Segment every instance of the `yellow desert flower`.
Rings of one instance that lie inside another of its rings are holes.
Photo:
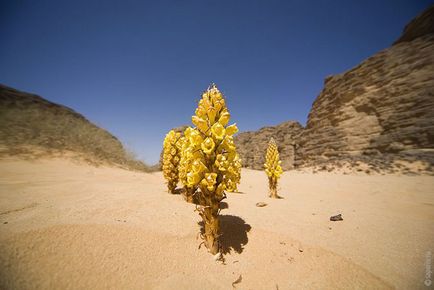
[[[221,144],[222,149],[223,149],[229,152],[233,152],[235,149],[236,148],[234,143],[233,141],[233,137],[228,135],[226,135],[222,143]]]
[[[190,187],[196,185],[200,182],[201,178],[201,175],[199,173],[189,172],[187,175],[187,183]]]
[[[202,101],[203,103],[203,100],[207,100],[209,95],[209,91],[208,90],[206,91],[203,93],[202,92],[202,97],[199,103],[199,105]]]
[[[215,118],[218,112],[218,110],[214,107],[210,107],[209,109],[208,107],[207,114],[210,124],[213,124],[215,122]]]
[[[237,171],[235,167],[233,166],[229,166],[228,168],[228,172],[233,175],[236,175],[237,173]]]
[[[283,172],[283,171],[280,165],[281,161],[279,159],[279,154],[277,146],[273,138],[271,138],[269,142],[265,158],[266,162],[264,165],[265,169],[265,173],[267,174],[269,181],[270,197],[275,198],[281,198],[277,194],[277,182]]]
[[[203,119],[195,115],[195,116],[192,117],[192,122],[201,132],[205,134],[208,130],[209,128],[206,120]]]
[[[207,168],[202,162],[202,161],[196,159],[193,163],[192,166],[192,172],[196,173],[200,173],[199,174],[207,169]]]
[[[198,146],[199,145],[202,143],[203,139],[201,135],[198,131],[193,129],[190,133],[189,135],[189,139],[190,143],[194,146]]]
[[[201,149],[202,149],[204,153],[209,154],[211,154],[213,151],[215,147],[215,143],[212,138],[208,137],[203,141],[201,145]]]
[[[215,164],[220,171],[225,171],[228,166],[228,162],[226,158],[223,154],[218,154],[216,158]]]
[[[206,112],[207,112],[205,108],[201,105],[199,105],[195,112],[195,115],[201,118],[204,118],[206,116]]]
[[[229,126],[226,129],[226,134],[230,136],[231,136],[238,132],[238,128],[237,128],[236,124],[233,124]]]
[[[218,140],[222,140],[224,138],[226,130],[225,130],[224,126],[217,122],[211,127],[211,131],[214,137]]]
[[[226,196],[224,191],[235,191],[240,179],[241,165],[232,136],[238,130],[236,125],[227,126],[230,118],[230,114],[227,108],[222,94],[215,85],[211,85],[202,95],[191,121],[196,128],[187,128],[184,134],[180,164],[179,174],[182,183],[193,191],[200,205],[197,209],[203,221],[204,229],[203,239],[205,245],[213,255],[219,253],[221,249],[219,241],[220,234],[220,226],[218,215],[220,210],[219,204]]]
[[[163,160],[162,168],[164,177],[167,181],[168,191],[174,194],[177,183],[179,179],[178,167],[180,159],[180,152],[178,143],[181,138],[180,133],[177,133],[172,129],[166,136],[163,143],[163,156],[162,160]]]
[[[217,187],[215,191],[216,196],[219,196],[220,197],[224,195],[225,185],[224,183],[220,183]]]
[[[214,190],[214,186],[216,183],[217,174],[215,173],[205,173],[205,177],[202,181],[203,185],[206,186],[209,191],[213,191]]]
[[[187,127],[184,131],[184,137],[189,138],[193,129],[192,127]]]
[[[233,180],[232,182],[232,179],[228,179],[226,183],[226,190],[228,190],[230,192],[234,192],[236,189],[236,184]]]
[[[206,113],[211,106],[212,108],[212,104],[210,100],[209,99],[209,95],[207,94],[203,95],[202,94],[202,98],[199,102],[199,108],[201,105],[205,111]]]
[[[215,99],[213,103],[214,107],[218,113],[223,107],[224,109],[225,105],[224,99]]]
[[[218,120],[218,121],[221,125],[226,126],[229,121],[230,117],[230,113],[225,109],[226,110],[222,113],[221,114]]]

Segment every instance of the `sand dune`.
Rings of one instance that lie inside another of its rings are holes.
[[[194,205],[184,202],[180,196],[167,194],[161,173],[141,173],[106,167],[98,168],[61,159],[41,160],[32,162],[15,159],[0,160],[0,288],[8,289],[232,289],[232,283],[241,276],[241,281],[233,286],[238,289],[387,289],[392,288],[407,289],[424,288],[426,251],[434,252],[434,177],[427,176],[367,175],[314,174],[298,172],[288,172],[283,175],[279,192],[285,199],[273,200],[267,198],[267,182],[263,172],[243,169],[240,193],[228,194],[227,209],[222,210],[223,248],[225,255],[225,264],[215,262],[197,238],[199,217],[194,211]],[[344,220],[339,222],[329,222],[329,216],[342,212]],[[259,201],[267,202],[267,206],[261,208],[254,206]]]

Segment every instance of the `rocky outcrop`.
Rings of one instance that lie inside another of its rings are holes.
[[[427,171],[432,171],[434,156],[434,5],[414,20],[407,26],[402,37],[391,47],[380,52],[369,58],[356,67],[342,74],[326,78],[324,88],[315,101],[309,114],[307,124],[299,140],[299,149],[296,156],[296,163],[299,167],[346,161],[354,163],[360,161],[381,169],[392,169],[403,160],[410,162],[416,161],[423,162]]]
[[[262,170],[265,162],[265,154],[269,140],[272,136],[278,145],[283,170],[288,170],[294,168],[296,141],[301,133],[302,127],[298,122],[293,121],[289,121],[273,127],[265,127],[253,132],[245,132],[237,134],[234,138],[234,141],[236,145],[244,167],[255,169]]]
[[[434,15],[433,11],[434,9],[434,5],[433,5],[419,15],[408,24],[405,26],[402,36],[393,44],[398,44],[396,43],[411,41],[421,36],[422,36],[434,33]]]

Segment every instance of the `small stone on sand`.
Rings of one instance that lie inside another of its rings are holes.
[[[340,214],[333,216],[330,217],[330,221],[343,221],[342,215]]]

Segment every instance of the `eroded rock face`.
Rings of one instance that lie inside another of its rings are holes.
[[[393,44],[396,44],[402,42],[411,41],[421,36],[422,36],[434,33],[434,12],[433,14],[434,5],[433,5],[427,9],[415,18],[408,24],[405,27],[403,33],[399,39]]]
[[[264,168],[265,159],[265,155],[269,140],[273,136],[278,146],[283,170],[288,170],[294,168],[296,141],[301,133],[302,127],[298,122],[293,121],[289,121],[273,127],[265,127],[253,132],[245,132],[237,134],[234,138],[235,145],[237,146],[237,150],[240,155],[244,167],[261,170]]]
[[[395,163],[403,160],[424,162],[429,171],[434,159],[434,27],[434,6],[409,24],[401,38],[391,47],[380,52],[369,58],[356,67],[344,73],[326,79],[324,88],[315,101],[309,114],[307,124],[299,141],[299,149],[296,156],[296,163],[299,167],[344,161],[354,162],[361,161],[381,169],[389,169],[395,166]]]

